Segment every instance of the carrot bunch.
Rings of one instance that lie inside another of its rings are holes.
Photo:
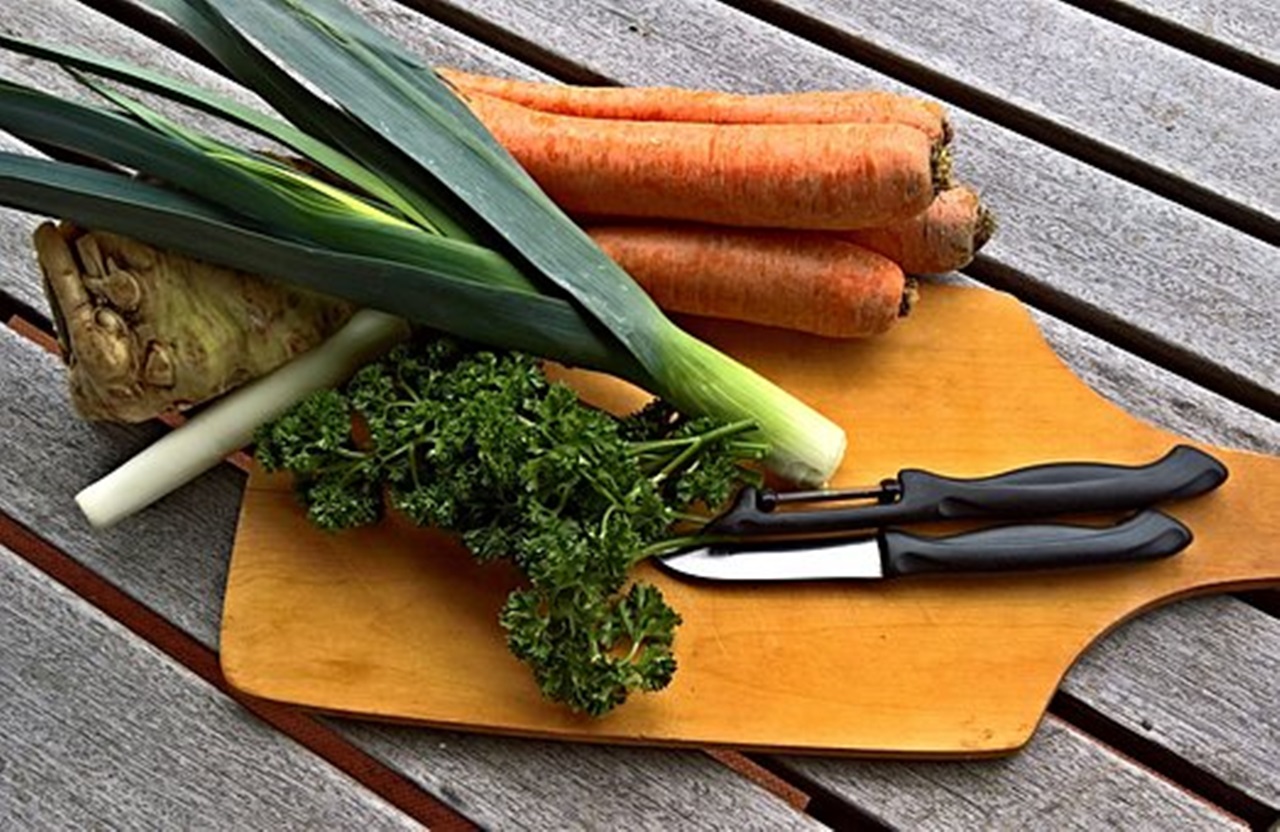
[[[952,181],[950,151],[953,130],[942,107],[935,102],[880,91],[833,91],[751,95],[673,88],[600,88],[511,80],[440,69],[471,109],[561,208],[580,222],[597,243],[642,285],[659,306],[672,312],[745,321],[834,337],[861,337],[882,333],[908,313],[916,297],[914,275],[943,273],[966,265],[994,230],[993,218],[972,189]]]

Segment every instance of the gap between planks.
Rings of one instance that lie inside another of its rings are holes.
[[[1034,279],[1020,270],[1001,264],[980,251],[970,264],[960,270],[963,274],[987,286],[1013,295],[1026,304],[1209,390],[1272,419],[1280,420],[1280,391],[1228,371],[1177,343],[1155,337],[1137,330],[1121,317],[1098,310]]]
[[[325,750],[335,741],[359,755],[368,756],[311,718],[280,705],[255,699],[232,690],[223,678],[216,654],[203,647],[149,609],[129,599],[137,608],[118,614],[118,596],[128,598],[105,580],[46,543],[0,512],[0,542],[122,623],[262,718],[350,773],[350,769],[296,734],[294,728],[302,725],[307,732],[327,731]],[[811,798],[804,790],[780,777],[742,753],[728,749],[703,749],[708,756],[767,791],[799,812],[806,812]],[[33,324],[20,315],[11,315],[6,322],[10,329],[53,355],[61,355],[61,350],[49,327]],[[245,451],[235,451],[225,461],[247,472],[253,460]],[[172,429],[185,421],[181,415],[167,414],[159,420]],[[417,819],[421,818],[360,777],[352,775]],[[288,712],[288,724],[277,724],[275,710]],[[38,554],[32,557],[24,543],[37,547]],[[175,638],[186,642],[171,650],[170,644]],[[471,828],[469,820],[465,826],[441,826],[447,829]],[[398,790],[412,785],[407,779],[404,784],[395,784]],[[259,713],[259,708],[268,708],[269,714]]]
[[[825,786],[776,758],[761,754],[753,754],[752,759],[763,769],[780,779],[795,783],[809,795],[808,813],[821,822],[835,830],[856,830],[860,832],[892,832],[893,828],[875,816],[863,810],[831,791]]]
[[[1182,24],[1117,0],[1059,0],[1059,1],[1214,64],[1272,88],[1280,88],[1280,66],[1237,47],[1196,31]]]
[[[496,25],[469,11],[439,0],[393,0],[398,4],[429,18],[552,77],[568,83],[596,86],[620,86],[618,82],[508,29]]]
[[[773,0],[717,0],[727,6],[915,88],[925,94],[954,105],[1265,242],[1280,244],[1280,220],[1163,170],[1138,157],[985,92]],[[576,84],[617,85],[616,81],[584,67],[517,34],[442,0],[395,0],[400,4],[563,81]]]
[[[410,817],[430,828],[452,832],[477,829],[476,825],[409,780],[316,719],[294,708],[247,696],[230,687],[223,676],[216,653],[149,608],[4,513],[0,511],[0,544],[16,553],[35,568],[52,578],[200,677],[204,681],[242,706],[249,712],[324,759]]]
[[[1161,169],[1132,154],[1119,149],[985,91],[817,19],[772,0],[719,0],[721,3],[942,100],[1160,196],[1270,244],[1280,245],[1280,219]]]
[[[1138,334],[1120,318],[1092,309],[1082,302],[1037,283],[1032,277],[979,254],[963,272],[978,282],[1014,295],[1020,300],[1211,391],[1273,419],[1280,419],[1280,392],[1230,372],[1187,351],[1179,344]],[[910,65],[887,51],[767,0],[720,0],[727,5],[754,16],[941,99],[954,99],[956,105],[1053,147],[1048,135],[1059,137],[1067,131],[1027,112],[1027,117],[1040,120],[1045,136],[1019,129],[996,114],[971,105],[970,95],[986,95],[924,68]],[[396,0],[396,2],[566,83],[617,87],[619,82],[538,45],[520,35],[442,0]],[[1056,148],[1187,207],[1205,214],[1204,206],[1175,197],[1066,148]],[[1255,211],[1269,226],[1263,237],[1280,244],[1280,222]],[[1101,154],[1124,155],[1084,136]],[[989,95],[989,109],[1004,111],[1008,106]],[[1199,188],[1180,179],[1169,177],[1176,187]],[[857,47],[842,48],[826,41],[834,39],[846,44],[856,41]],[[954,95],[937,88],[941,85],[961,90]],[[861,53],[864,49],[883,56],[875,60]],[[1213,199],[1221,199],[1206,189],[1201,189]],[[820,28],[824,34],[812,34],[812,28]]]
[[[1252,829],[1266,832],[1280,828],[1280,807],[1273,807],[1254,798],[1210,772],[1199,767],[1137,732],[1117,722],[1083,701],[1065,692],[1057,691],[1051,699],[1048,711],[1088,737],[1105,745],[1153,774],[1166,780],[1182,790],[1239,819]]]
[[[1009,107],[997,98],[960,83],[771,0],[719,0],[729,6],[942,99],[1141,186],[1183,206],[1205,214],[1262,239],[1280,245],[1280,221],[1243,206],[1237,206],[1265,224],[1251,229],[1218,216],[1201,204],[1165,192],[1112,167],[1112,163],[1094,159],[1057,145],[1069,132],[1036,115]],[[1280,392],[1213,365],[1170,342],[1138,336],[1122,320],[1089,309],[1081,302],[1044,288],[1028,276],[979,254],[964,273],[981,283],[1014,295],[1020,300],[1222,396],[1273,419],[1280,419]],[[567,83],[618,86],[617,81],[587,68],[498,25],[442,0],[395,0],[402,5]],[[97,11],[138,28],[157,41],[208,66],[211,62],[186,34],[127,0],[80,0]],[[1159,172],[1137,159],[1133,162],[1171,181],[1173,190],[1200,189],[1213,200],[1225,201],[1210,191]],[[1079,139],[1107,158],[1125,156],[1081,135]],[[1029,119],[1034,128],[1025,130],[1001,115]]]
[[[77,0],[83,5],[113,19],[204,66],[217,69],[217,62],[189,35],[181,29],[173,25],[164,17],[145,8],[130,0]]]

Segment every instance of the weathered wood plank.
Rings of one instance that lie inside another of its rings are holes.
[[[978,761],[941,765],[927,762],[861,761],[791,757],[784,760],[787,766],[848,801],[867,809],[877,820],[893,828],[920,830],[982,829],[991,830],[1053,829],[1060,830],[1135,829],[1245,829],[1245,824],[1214,809],[1124,759],[1108,755],[1062,721],[1049,717],[1042,723],[1028,748],[1018,755],[997,761]]]
[[[1228,383],[1247,387],[1245,399],[1280,414],[1280,353],[1271,346],[1280,341],[1280,250],[1242,234],[983,119],[954,108],[958,175],[976,185],[1002,220],[999,231],[984,253],[1001,269],[1013,272],[1029,291],[1045,295],[1050,312],[1065,308],[1105,329],[1110,338],[1129,339],[1176,365],[1207,360]],[[511,4],[493,0],[452,0],[448,4],[524,36],[597,73],[628,84],[667,84],[749,91],[847,87],[908,88],[830,52],[710,0],[690,0],[677,6],[641,0],[550,0],[536,4]]]
[[[4,266],[0,270],[4,276],[0,278],[0,294],[17,301],[47,317],[48,307],[39,282],[39,273],[28,230],[34,228],[39,219],[13,210],[0,209],[0,226],[7,232],[0,237],[0,262]]]
[[[128,60],[197,84],[248,105],[269,110],[258,98],[222,76],[174,52],[158,48],[155,43],[74,0],[33,0],[5,9],[3,23],[4,32],[32,40],[76,47]],[[459,36],[427,18],[416,16],[393,21],[399,35],[411,39],[432,59],[480,72],[515,72],[520,63],[477,42]],[[39,219],[0,208],[5,228],[27,228],[27,232],[0,236],[0,289],[24,304],[47,315],[49,310],[42,294],[29,236]],[[52,64],[0,51],[0,75],[27,83],[56,94],[79,99],[91,98],[77,81]],[[149,104],[218,135],[247,141],[255,146],[269,146],[265,141],[189,110],[180,110],[155,97],[142,95]],[[32,153],[31,149],[0,130],[0,151]],[[371,9],[371,19],[377,24],[384,16]]]
[[[1261,58],[1273,64],[1280,65],[1280,6],[1269,0],[1119,0],[1108,5],[1134,8]]]
[[[1189,439],[1280,456],[1280,422],[1211,394],[1173,374],[1136,359],[1130,354],[1105,341],[1090,336],[1052,316],[1033,310],[1033,315],[1049,343],[1069,367],[1095,391],[1131,414]]]
[[[244,477],[228,465],[218,469],[112,530],[90,530],[72,501],[73,493],[155,438],[155,427],[90,426],[74,417],[63,391],[62,371],[57,359],[0,326],[0,436],[4,436],[5,464],[0,470],[0,508],[211,647],[217,644],[222,594]],[[655,817],[686,828],[749,827],[792,829],[816,829],[814,821],[734,772],[696,751],[660,752],[641,749],[601,749],[514,740],[495,741],[478,736],[444,734],[423,729],[389,729],[387,734],[369,733],[362,726],[336,722],[371,754],[394,762],[429,791],[487,827],[518,827],[535,814],[546,828],[588,828],[613,825],[635,817]],[[722,795],[722,803],[708,804],[692,799],[704,790]],[[586,795],[610,796],[586,802]]]
[[[1189,56],[1179,50],[1056,0],[1025,0],[997,5],[944,0],[907,4],[888,2],[859,3],[856,7],[835,0],[787,0],[786,6],[989,96],[1050,120],[1052,124],[1101,141],[1109,147],[1273,217],[1280,215],[1275,189],[1277,175],[1267,164],[1265,149],[1272,143],[1267,126],[1280,120],[1280,92]]]
[[[1222,597],[1188,600],[1134,619],[1081,658],[1065,679],[1062,689],[1138,733],[1187,758],[1261,802],[1280,809],[1280,777],[1276,768],[1280,739],[1280,621],[1253,607]]]
[[[450,756],[442,750],[436,757],[428,757],[425,752],[432,749],[433,743],[443,743],[450,746],[450,752],[457,754],[457,749],[452,747],[452,743],[456,742],[466,746],[469,742],[478,741],[474,737],[463,735],[457,737],[432,732],[403,729],[385,729],[398,735],[393,742],[405,744],[405,750],[400,754],[402,758],[426,759],[433,770],[451,764],[459,765],[459,775],[469,781],[477,772],[482,781],[489,777],[495,782],[482,782],[475,792],[470,793],[468,800],[490,803],[497,803],[507,799],[518,800],[520,794],[529,795],[528,791],[513,793],[506,790],[501,782],[497,782],[500,778],[493,776],[492,770],[482,759],[484,755],[478,750],[470,754],[461,754],[462,763],[458,763],[458,757]],[[521,768],[529,770],[536,770],[542,773],[546,768],[545,764],[549,759],[533,753],[529,759],[521,758]],[[526,748],[534,744],[514,743],[498,740],[487,740],[494,743],[492,752],[495,757],[507,754],[510,747]],[[559,787],[557,781],[543,777],[534,785],[522,784],[521,788],[530,789],[536,787],[540,790],[535,793],[540,795]],[[55,423],[43,440],[51,445],[57,441],[66,425]],[[211,590],[211,595],[216,596],[219,591],[220,583],[217,579],[209,580],[195,575],[195,580]],[[694,776],[697,769],[694,767],[685,772],[678,771],[673,775],[670,769],[664,769],[655,776],[659,779],[683,775]],[[619,770],[617,762],[610,760],[608,767],[610,773],[618,777],[621,782],[629,786],[629,779]],[[66,514],[65,508],[61,511],[53,511],[37,505],[28,507],[38,516],[45,511],[54,514]],[[1218,403],[1210,401],[1202,405],[1205,412],[1219,412]],[[1157,411],[1161,394],[1158,389],[1150,394],[1150,400]],[[442,778],[441,792],[448,796],[450,787],[447,778]],[[669,754],[656,755],[664,767],[668,764]],[[579,791],[589,790],[591,781],[587,781],[576,787]],[[163,588],[157,594],[162,598],[171,588]],[[1122,391],[1127,384],[1122,381],[1115,386]],[[561,764],[572,767],[574,761],[570,760]],[[936,799],[938,795],[927,795],[926,800]],[[656,63],[657,70],[662,70],[662,63]],[[166,601],[165,606],[173,606],[172,601]],[[6,428],[5,437],[10,435]],[[37,459],[41,454],[43,450],[37,453]],[[609,751],[610,757],[616,752]],[[369,726],[359,726],[363,730]],[[569,813],[569,809],[563,809],[564,812]],[[1109,360],[1103,363],[1109,366]],[[392,17],[393,22],[399,19]],[[1192,401],[1196,398],[1193,392]],[[193,522],[200,523],[198,518]],[[674,758],[680,755],[669,755]],[[467,786],[475,786],[474,782]],[[643,777],[641,782],[647,782]],[[566,753],[574,754],[571,750]],[[780,60],[787,56],[783,55]],[[101,558],[102,554],[96,556]]]
[[[76,491],[155,438],[155,427],[88,426],[76,419],[68,407],[57,362],[2,331],[0,341],[12,354],[0,361],[0,376],[16,411],[0,411],[0,426],[7,438],[21,436],[28,453],[0,474],[0,506],[208,644],[216,645],[221,599],[243,476],[224,466],[115,530],[99,531],[88,529],[71,499]],[[524,826],[534,817],[555,828],[588,828],[643,815],[689,828],[713,828],[722,823],[763,828],[816,828],[817,823],[699,752],[660,753],[628,749],[615,752],[547,744],[465,737],[437,740],[438,732],[388,728],[386,735],[368,734],[368,751],[387,758],[394,750],[412,773],[444,800],[466,805],[477,821],[497,829]],[[0,270],[0,287],[35,307],[46,310],[28,244],[33,219],[10,211],[0,217],[5,267]],[[35,0],[24,8],[33,26],[55,21],[54,35],[64,42],[111,51],[117,39],[128,43],[130,36],[109,20],[94,17],[93,25],[75,26],[76,4],[63,0]],[[434,34],[442,28],[425,18],[396,24],[430,52],[434,43],[449,50],[449,63],[492,72],[509,69],[510,59],[450,32],[446,41]],[[182,63],[149,60],[185,78],[208,78],[202,69]],[[724,804],[707,808],[689,790],[712,787]],[[36,493],[44,504],[33,504],[27,478],[33,470],[47,471]],[[153,50],[143,49],[134,57],[151,60]],[[518,775],[522,772],[538,772],[531,780]],[[338,724],[354,733],[362,726]],[[17,369],[25,361],[38,367]]]
[[[15,452],[5,473],[41,471],[40,477],[0,478],[0,506],[167,616],[192,629],[208,644],[216,640],[217,611],[240,479],[234,472],[218,471],[122,527],[115,545],[83,527],[68,499],[105,457],[128,449],[110,440],[110,433],[127,437],[140,431],[111,428],[106,438],[72,418],[59,389],[60,371],[54,359],[10,335],[0,332],[0,387],[14,392],[7,410],[0,412],[0,432],[12,439]],[[362,745],[410,774],[431,791],[482,823],[498,826],[520,818],[503,816],[536,795],[542,813],[560,812],[566,824],[579,817],[584,805],[574,796],[599,792],[625,795],[630,804],[652,814],[655,801],[677,813],[688,797],[671,798],[663,777],[704,788],[711,782],[733,795],[739,782],[721,783],[726,773],[699,755],[623,749],[612,750],[504,740],[413,729],[381,728],[351,724],[342,728]],[[767,809],[781,809],[753,792],[733,798],[744,806],[743,819]],[[553,800],[543,797],[547,788],[566,798]]]
[[[0,326],[0,386],[5,392],[0,410],[0,433],[5,439],[5,464],[0,469],[0,509],[70,553],[93,552],[92,568],[208,645],[216,644],[220,602],[245,475],[226,465],[203,476],[194,487],[181,490],[136,516],[131,522],[109,530],[92,530],[73,501],[75,493],[146,446],[161,434],[157,425],[131,427],[88,423],[76,417],[71,407],[60,361]]]
[[[718,830],[826,829],[811,817],[792,812],[780,799],[748,794],[740,783],[727,779],[725,769],[709,755],[653,749],[522,740],[483,735],[433,731],[354,722],[343,730],[363,746],[378,749],[379,755],[488,829],[607,829],[616,828]]]
[[[6,549],[0,550],[0,703],[0,827],[15,829],[112,827],[317,829],[321,828],[410,829],[417,824],[354,781],[276,732]]]

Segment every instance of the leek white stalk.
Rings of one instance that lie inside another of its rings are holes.
[[[749,418],[759,428],[754,437],[767,444],[769,449],[765,462],[772,471],[794,482],[816,487],[828,483],[840,464],[847,448],[847,438],[843,428],[813,408],[786,393],[761,375],[671,324],[663,332],[663,360],[668,369],[661,390],[661,395],[683,412],[713,415],[728,422]]]
[[[106,528],[138,512],[217,465],[227,455],[248,445],[256,428],[276,418],[311,393],[340,384],[362,366],[374,360],[408,337],[411,328],[404,319],[375,310],[358,310],[344,326],[318,346],[265,375],[226,395],[106,476],[80,491],[75,500],[91,525]]]

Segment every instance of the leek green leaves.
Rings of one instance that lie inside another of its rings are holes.
[[[105,97],[114,108],[65,101],[7,82],[0,86],[0,127],[38,145],[64,148],[126,169],[113,173],[61,162],[40,162],[0,153],[0,203],[127,235],[187,254],[344,297],[486,345],[516,349],[621,375],[662,396],[684,412],[754,422],[772,451],[768,464],[782,475],[807,484],[828,480],[844,453],[844,434],[838,427],[767,380],[674,326],[639,287],[555,206],[429,67],[335,0],[140,0],[177,23],[234,79],[277,110],[260,114],[180,81],[83,52],[2,38],[1,45],[173,99],[277,140],[325,173],[326,184],[284,168],[249,148],[232,148],[155,116],[116,92]]]

